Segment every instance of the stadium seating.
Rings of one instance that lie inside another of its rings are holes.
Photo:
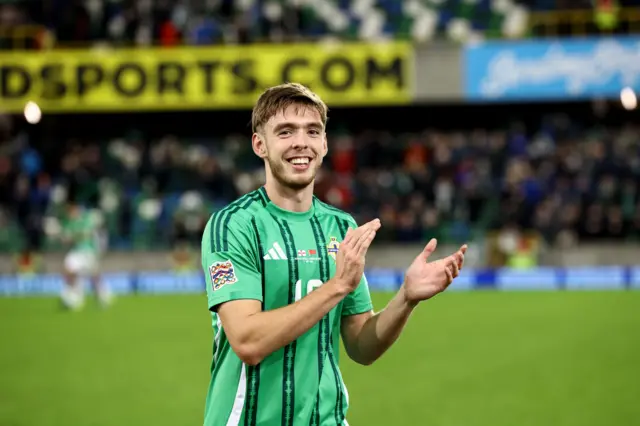
[[[468,42],[488,38],[519,38],[533,34],[540,35],[557,33],[558,25],[568,24],[581,31],[591,31],[595,3],[576,0],[537,0],[533,1],[507,0],[220,0],[201,2],[185,2],[148,0],[133,2],[114,0],[94,0],[76,3],[66,0],[57,2],[56,11],[49,11],[46,2],[18,0],[0,5],[0,48],[71,46],[80,44],[145,45],[158,44],[166,46],[181,44],[204,45],[263,41],[280,42],[307,40],[373,40],[398,39],[421,43],[441,38],[462,42]],[[622,2],[618,20],[625,31],[631,31],[640,21],[640,0],[627,0]]]
[[[59,45],[75,45],[89,42],[98,43],[151,45],[240,43],[254,41],[296,41],[302,39],[331,39],[366,40],[399,39],[425,42],[441,37],[462,41],[493,37],[519,37],[527,33],[530,7],[546,7],[543,0],[526,5],[513,0],[257,0],[223,0],[189,4],[184,2],[147,0],[132,3],[110,0],[93,0],[58,8],[58,13],[50,13],[36,2],[20,1],[0,6],[0,16],[12,15],[13,19],[0,20],[0,39],[5,47],[30,45],[43,47],[55,42]]]
[[[536,230],[552,243],[559,239],[638,238],[640,203],[637,182],[640,177],[638,126],[633,124],[611,128],[570,125],[566,116],[547,116],[529,133],[516,127],[448,132],[433,130],[409,133],[348,132],[338,123],[331,123],[340,132],[330,134],[330,154],[316,186],[319,197],[353,213],[360,222],[377,215],[386,223],[379,240],[413,242],[435,235],[446,241],[460,241],[512,224]],[[57,211],[69,191],[83,204],[98,208],[112,249],[160,249],[182,241],[197,244],[203,227],[210,214],[239,195],[262,185],[261,163],[253,154],[246,139],[233,134],[218,134],[214,137],[196,139],[167,136],[158,140],[139,133],[123,133],[127,137],[100,141],[76,141],[60,156],[47,158],[43,147],[14,144],[13,155],[0,154],[0,165],[11,159],[10,167],[0,168],[3,197],[0,212],[3,228],[8,230],[0,240],[0,249],[8,250],[17,238],[27,242],[35,220],[42,217],[46,235],[55,235]],[[55,239],[45,237],[42,246],[53,251],[60,247]],[[11,140],[0,146],[8,148]]]

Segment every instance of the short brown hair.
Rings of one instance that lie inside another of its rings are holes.
[[[326,105],[319,96],[303,85],[298,83],[287,83],[275,86],[268,89],[260,96],[255,105],[252,112],[252,131],[257,132],[270,118],[294,104],[300,104],[314,108],[320,115],[323,125],[326,126],[328,109]]]

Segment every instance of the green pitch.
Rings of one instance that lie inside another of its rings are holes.
[[[476,292],[444,294],[420,307],[399,342],[381,361],[370,367],[360,367],[343,356],[341,362],[351,398],[349,421],[352,426],[395,425],[462,426],[535,426],[546,425],[577,426],[630,425],[640,419],[640,292],[556,292],[522,293]],[[208,377],[212,334],[205,297],[199,296],[123,297],[110,310],[102,311],[90,304],[82,313],[60,312],[54,299],[0,299],[0,426],[96,426],[143,425],[168,426],[201,424]],[[376,308],[384,307],[388,295],[373,295]]]

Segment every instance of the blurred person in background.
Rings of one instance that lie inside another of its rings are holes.
[[[102,248],[100,235],[96,218],[89,210],[85,209],[70,197],[65,204],[62,216],[62,228],[60,238],[64,244],[71,247],[64,260],[64,276],[65,284],[61,296],[64,306],[72,310],[81,309],[84,305],[84,294],[83,279],[88,278],[91,283],[98,301],[102,308],[112,304],[113,298],[110,290],[101,278],[99,261]]]
[[[44,272],[44,269],[41,256],[32,244],[27,244],[14,258],[14,270],[17,275],[22,277],[33,276]]]
[[[198,258],[197,254],[193,248],[201,237],[209,217],[208,209],[199,193],[191,191],[182,195],[180,202],[173,215],[172,230],[172,248],[170,257],[172,266],[174,271],[180,273],[186,273],[193,272],[198,270]]]

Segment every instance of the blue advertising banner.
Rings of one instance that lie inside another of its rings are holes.
[[[630,281],[630,287],[640,289],[640,267],[635,267],[631,269],[629,281]]]
[[[630,87],[636,91],[640,90],[640,37],[624,37],[602,38],[533,40],[521,41],[493,41],[465,47],[463,55],[464,59],[464,85],[466,97],[471,100],[538,100],[583,99],[596,96],[609,97],[618,97],[623,88]]]
[[[584,268],[536,268],[523,270],[513,269],[465,269],[451,286],[450,291],[460,291],[490,289],[503,290],[611,290],[640,289],[640,267],[586,267]],[[205,294],[205,282],[202,274],[198,272],[179,274],[168,272],[144,272],[139,274],[127,273],[111,273],[103,276],[104,282],[117,294]],[[59,295],[63,285],[62,277],[54,274],[45,274],[26,277],[10,275],[0,275],[0,297],[51,295]],[[371,292],[396,291],[402,284],[405,271],[392,269],[370,269],[365,272]]]
[[[514,269],[503,269],[498,271],[495,275],[494,283],[495,287],[504,290],[530,290],[534,289],[543,290],[551,290],[559,287],[560,277],[557,271],[552,268],[537,268],[524,270]]]

